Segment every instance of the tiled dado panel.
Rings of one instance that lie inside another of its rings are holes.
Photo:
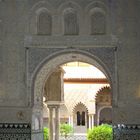
[[[140,125],[125,125],[121,124],[121,125],[114,126],[113,131],[114,135],[113,133],[114,137],[113,140],[140,140]]]
[[[31,125],[29,124],[20,124],[4,123],[0,123],[0,140],[31,140]]]

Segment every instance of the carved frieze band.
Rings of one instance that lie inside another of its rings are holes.
[[[117,140],[140,140],[140,125],[128,125],[120,124],[113,127],[114,138],[112,139]]]
[[[29,124],[19,124],[15,123],[17,124],[7,123],[0,123],[0,140],[31,140],[31,125]]]
[[[83,36],[85,37],[79,36],[75,36],[67,37],[63,36],[55,37],[41,36],[37,36],[33,35],[35,36],[26,36],[24,40],[24,45],[25,47],[42,48],[46,48],[55,47],[60,48],[75,47],[90,47],[103,47],[103,46],[108,48],[116,46],[118,43],[118,39],[114,36],[100,36],[100,35],[95,37],[91,36]]]

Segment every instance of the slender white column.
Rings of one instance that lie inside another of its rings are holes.
[[[73,127],[73,116],[71,116],[71,124]]]
[[[89,114],[89,130],[91,127],[91,116]]]
[[[59,140],[59,126],[60,122],[59,113],[59,105],[55,106],[55,140]]]
[[[94,115],[93,114],[91,119],[92,121],[92,129],[94,126]]]
[[[54,140],[53,135],[54,128],[53,123],[53,107],[52,106],[48,106],[49,110],[49,140]]]
[[[71,125],[71,116],[69,116],[69,125]]]

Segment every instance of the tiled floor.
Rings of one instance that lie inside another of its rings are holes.
[[[60,137],[60,140],[87,140],[85,135],[71,135],[73,136],[69,136],[65,139],[64,137]]]

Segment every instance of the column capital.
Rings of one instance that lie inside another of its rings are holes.
[[[55,107],[56,109],[61,107],[59,106],[61,105],[54,105],[54,109]]]
[[[96,114],[88,114],[88,116],[94,116]]]
[[[57,109],[55,108],[60,108],[60,105],[47,105],[48,108],[52,108]]]
[[[46,106],[50,109],[53,109],[54,107],[54,105],[48,105]]]
[[[47,106],[52,105],[52,106],[55,105],[53,106],[58,105],[63,105],[65,103],[62,101],[48,101],[46,102]]]

